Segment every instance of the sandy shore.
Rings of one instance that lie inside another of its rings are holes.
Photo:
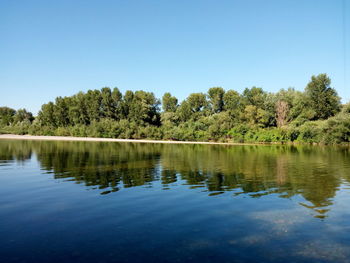
[[[42,136],[22,135],[4,134],[0,134],[0,139],[4,139],[31,140],[38,140],[61,141],[82,141],[105,142],[122,142],[145,143],[151,143],[174,144],[196,144],[219,145],[256,145],[258,144],[238,143],[229,143],[207,142],[185,141],[171,141],[153,140],[149,140],[127,139],[122,139],[104,138],[82,137],[57,136]]]

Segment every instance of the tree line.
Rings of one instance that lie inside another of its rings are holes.
[[[167,92],[160,100],[151,92],[141,91],[127,91],[123,94],[116,88],[105,87],[100,90],[90,90],[85,93],[81,92],[69,97],[57,97],[54,102],[44,103],[35,119],[31,113],[24,109],[16,110],[6,107],[0,107],[0,120],[1,132],[40,135],[58,135],[124,138],[141,138],[175,140],[239,142],[293,142],[326,143],[330,144],[350,142],[350,104],[343,105],[335,89],[331,87],[331,79],[325,74],[320,74],[312,77],[303,92],[290,88],[281,90],[275,93],[267,92],[259,87],[246,88],[241,94],[234,90],[225,90],[220,87],[211,87],[207,93],[193,93],[180,103],[175,96]]]

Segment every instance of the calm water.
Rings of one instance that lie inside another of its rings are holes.
[[[0,262],[227,262],[350,262],[350,150],[346,148],[318,147],[175,145],[125,143],[12,141],[0,140]]]

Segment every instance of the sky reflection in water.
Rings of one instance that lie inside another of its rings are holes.
[[[257,146],[166,145],[160,144],[81,142],[14,141],[0,140],[0,257],[2,262],[80,262],[104,262],[191,261],[210,262],[215,261],[236,262],[347,262],[350,255],[349,217],[350,199],[350,152],[348,148],[335,147]]]

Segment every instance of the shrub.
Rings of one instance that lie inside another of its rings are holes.
[[[315,121],[311,122],[307,122],[300,126],[299,129],[299,135],[297,139],[298,142],[302,142],[313,143],[320,142],[321,138],[322,129],[321,127],[322,121]]]

